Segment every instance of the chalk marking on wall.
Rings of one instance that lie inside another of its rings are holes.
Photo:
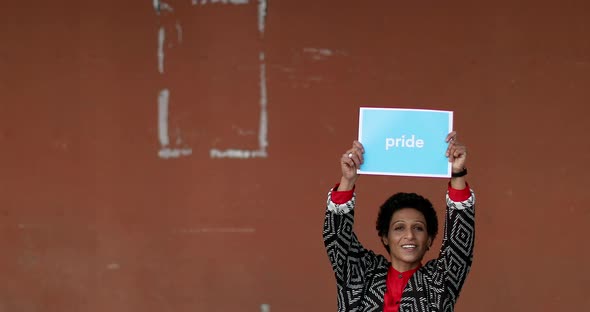
[[[335,54],[332,50],[324,48],[304,48],[303,51],[304,53],[313,54],[312,58],[315,60],[321,60],[334,55]]]
[[[264,52],[260,52],[259,56],[260,64],[260,113],[259,138],[259,145],[260,149],[265,151],[268,146],[267,135],[268,130],[267,101],[267,92],[266,71],[266,67],[265,56]]]
[[[164,89],[160,91],[158,98],[158,130],[160,145],[164,147],[169,146],[168,123],[168,116],[169,94],[169,89]]]
[[[250,136],[255,134],[255,131],[251,130],[245,130],[235,125],[232,125],[232,130],[233,128],[236,132],[237,130],[238,135],[243,136]]]
[[[158,156],[163,159],[176,158],[183,156],[187,156],[192,154],[192,148],[174,148],[170,147],[170,141],[168,121],[170,91],[165,88],[160,91],[158,95],[158,136],[160,144],[160,148],[158,152]],[[158,71],[162,76],[165,71],[165,57],[166,29],[164,26],[160,26],[158,30],[158,45],[157,49]],[[171,12],[175,11],[170,5],[162,1],[157,0],[153,0],[152,4],[158,16],[162,11]],[[175,24],[175,28],[177,33],[177,39],[179,43],[182,43],[182,27],[178,19]],[[182,140],[178,128],[177,130],[175,145],[178,146],[182,144]]]
[[[260,35],[262,36],[264,35],[266,19],[267,11],[267,6],[268,0],[258,0],[258,27]],[[192,0],[192,6],[203,6],[209,4],[225,4],[242,5],[249,4],[249,0]]]
[[[188,148],[183,149],[175,148],[174,149],[170,148],[163,148],[159,150],[158,155],[161,158],[166,159],[175,158],[179,158],[183,156],[188,156],[192,154],[192,149]]]
[[[258,0],[258,26],[259,32],[262,38],[264,36],[266,19],[267,11],[267,0]]]
[[[267,107],[268,103],[267,96],[266,67],[266,60],[264,51],[259,51],[259,76],[260,98],[259,102],[260,108],[258,140],[259,145],[257,150],[247,150],[230,148],[225,150],[213,149],[210,150],[210,158],[230,158],[239,159],[262,158],[268,157],[267,151],[268,143],[268,120]],[[267,0],[258,0],[258,11],[259,33],[262,38],[265,30],[265,24],[267,12]]]
[[[165,56],[164,52],[165,34],[165,29],[162,25],[159,29],[158,34],[158,48],[157,52],[158,62],[158,70],[160,74],[164,74],[164,60]]]
[[[210,149],[210,158],[236,158],[240,159],[257,158],[267,158],[268,136],[267,92],[266,75],[266,63],[264,50],[259,53],[260,83],[260,115],[258,137],[258,149],[252,150],[248,150],[231,148],[224,150],[215,149]],[[188,148],[170,148],[170,137],[168,131],[169,98],[170,92],[168,89],[163,89],[158,96],[158,134],[161,147],[158,153],[159,157],[166,159],[171,158],[175,158],[192,154],[192,149]],[[166,29],[162,25],[158,32],[158,70],[160,74],[164,74],[165,70],[165,55],[164,50],[166,39]],[[268,11],[267,0],[258,0],[258,29],[260,37],[263,38],[266,25],[266,18]],[[192,6],[202,6],[210,4],[223,4],[240,5],[249,4],[250,0],[192,0]],[[158,15],[163,11],[173,12],[173,8],[168,4],[158,0],[153,0],[153,7]],[[176,29],[178,42],[182,43],[182,28],[178,20],[175,25]],[[252,133],[238,128],[238,134],[243,135]],[[178,133],[176,145],[180,145],[182,142]]]
[[[260,308],[260,312],[270,312],[270,305],[268,304],[261,304]]]
[[[159,157],[165,159],[174,158],[178,158],[182,156],[187,156],[192,154],[192,149],[188,148],[170,148],[169,145],[170,143],[168,119],[169,113],[169,102],[170,92],[167,88],[160,91],[158,98],[158,135],[161,148],[158,153]],[[182,141],[178,139],[179,135],[177,133],[177,144],[181,143]]]
[[[260,102],[259,100],[260,110],[258,140],[259,145],[257,150],[228,149],[224,150],[214,149],[210,149],[210,158],[234,158],[239,159],[260,158],[264,158],[268,157],[266,149],[268,146],[267,135],[268,137],[268,127],[267,104],[266,72],[265,55],[263,51],[259,53],[260,79],[259,83],[260,89]]]
[[[250,0],[192,0],[192,5],[197,5],[216,4],[228,4],[239,5],[248,4]]]
[[[295,68],[279,65],[272,65],[272,67],[279,70],[283,72],[290,73],[292,73],[296,71]]]
[[[182,43],[183,38],[182,37],[183,33],[182,32],[182,27],[179,21],[176,21],[175,26],[177,33],[177,39],[178,43]]]
[[[172,7],[168,4],[159,0],[153,0],[153,5],[154,9],[158,15],[159,15],[161,11],[165,11],[172,12],[174,11]]]
[[[304,48],[304,52],[308,53],[312,53],[317,54],[324,56],[331,56],[335,53],[332,50],[324,48]]]

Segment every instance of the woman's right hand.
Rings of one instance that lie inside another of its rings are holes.
[[[358,177],[357,170],[364,161],[363,157],[364,149],[363,145],[359,142],[355,140],[353,143],[352,147],[343,154],[340,159],[342,174],[340,185],[338,189],[339,191],[343,191],[352,190],[356,181]]]

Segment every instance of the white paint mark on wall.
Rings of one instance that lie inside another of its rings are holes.
[[[159,141],[161,146],[165,147],[169,145],[168,124],[168,117],[169,95],[169,89],[164,89],[160,91],[158,98],[158,127]]]
[[[168,124],[170,91],[165,88],[158,93],[158,137],[160,145],[158,156],[163,159],[176,158],[183,156],[187,156],[192,154],[192,149],[188,148],[176,148],[170,147],[169,125]],[[158,30],[158,44],[157,49],[158,71],[162,76],[165,71],[165,58],[166,28],[161,25]],[[152,5],[158,16],[163,12],[175,12],[171,5],[159,0],[153,0]],[[177,35],[177,39],[178,43],[182,43],[183,37],[182,27],[178,19],[175,24],[175,28]],[[181,146],[182,140],[178,129],[177,128],[175,146]]]
[[[303,51],[305,53],[312,54],[312,58],[315,60],[320,60],[335,55],[335,52],[329,49],[321,48],[304,48]]]
[[[157,52],[158,62],[158,70],[160,74],[164,74],[164,59],[165,55],[164,53],[165,33],[165,29],[162,25],[159,29],[158,34],[158,48]]]
[[[248,150],[230,149],[222,150],[214,149],[210,149],[210,158],[231,158],[238,159],[261,158],[267,158],[267,153],[263,150]]]
[[[255,131],[251,130],[245,130],[235,125],[232,125],[232,128],[241,136],[247,136],[254,135],[255,133]]]
[[[268,134],[267,98],[266,67],[265,52],[260,52],[259,55],[260,67],[259,80],[260,94],[260,99],[259,103],[260,107],[258,141],[259,145],[257,150],[252,150],[230,149],[225,150],[213,149],[210,150],[210,158],[233,158],[238,159],[261,158],[265,158],[268,156],[266,150],[268,146],[268,142],[267,138]]]
[[[174,11],[172,7],[166,3],[162,2],[160,4],[160,10],[165,11],[173,12]]]
[[[259,0],[258,7],[258,26],[259,32],[262,38],[264,36],[266,19],[267,11],[267,0]]]
[[[240,159],[257,158],[266,158],[267,154],[268,140],[267,90],[266,77],[266,64],[264,51],[259,51],[260,71],[260,115],[258,137],[258,149],[248,150],[230,148],[225,150],[210,149],[210,158],[236,158]],[[158,96],[158,134],[161,147],[158,153],[160,158],[175,158],[192,154],[192,149],[188,148],[179,149],[170,147],[170,139],[168,121],[169,108],[168,107],[170,93],[168,89],[163,89]],[[165,68],[165,55],[164,50],[166,39],[166,30],[162,25],[158,32],[158,70],[160,74],[164,74]],[[266,18],[268,11],[268,0],[258,0],[258,28],[261,39],[264,36],[266,24]],[[202,6],[212,4],[219,4],[242,5],[249,4],[250,0],[191,0],[192,6]],[[153,6],[158,15],[163,11],[173,12],[173,8],[168,4],[158,0],[153,0]],[[177,42],[182,43],[183,38],[182,27],[179,21],[176,21]],[[249,135],[253,132],[239,129],[239,135]],[[177,133],[176,145],[180,145],[182,141]]]
[[[264,34],[265,28],[266,18],[267,12],[268,0],[258,0],[258,28],[261,35]],[[203,6],[209,4],[225,4],[242,5],[249,4],[249,0],[192,0],[192,6]]]
[[[192,0],[192,5],[197,5],[216,4],[232,4],[237,5],[248,4],[250,0]]]
[[[267,92],[266,71],[266,67],[265,56],[264,52],[259,52],[260,68],[260,109],[259,142],[259,146],[261,150],[266,150],[268,145],[267,136],[268,129],[267,110]]]
[[[163,148],[159,150],[158,155],[161,158],[166,159],[175,158],[179,158],[183,156],[188,156],[192,154],[192,149],[188,148]]]
[[[268,304],[262,304],[260,307],[260,312],[270,312],[270,305]]]
[[[170,143],[168,119],[169,111],[169,101],[170,93],[168,89],[164,89],[160,91],[158,98],[158,135],[161,148],[158,153],[159,157],[165,159],[174,158],[178,158],[182,156],[187,156],[192,154],[192,149],[188,148],[170,148],[169,145]],[[177,144],[182,141],[177,139]]]
[[[177,37],[178,43],[182,43],[182,39],[183,32],[182,27],[179,21],[176,21],[175,27],[177,32]]]
[[[172,7],[168,4],[159,0],[153,0],[153,5],[154,9],[158,15],[159,15],[161,11],[165,11],[172,12],[174,11]]]
[[[318,54],[324,56],[331,56],[335,53],[332,50],[323,48],[304,48],[304,52],[309,53]]]
[[[290,73],[292,73],[296,71],[295,68],[283,66],[281,65],[273,65],[273,68],[275,68],[283,72]]]

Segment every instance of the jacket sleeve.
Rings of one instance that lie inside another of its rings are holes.
[[[437,260],[437,266],[435,274],[435,281],[441,283],[445,291],[446,295],[443,300],[451,300],[454,306],[464,283],[472,265],[475,234],[475,193],[470,189],[471,196],[464,201],[458,202],[452,201],[447,192],[446,200],[447,204],[444,229],[444,236],[439,256]]]
[[[336,278],[339,287],[346,287],[352,285],[359,285],[363,284],[366,270],[372,263],[375,257],[374,253],[365,249],[358,240],[353,230],[354,216],[354,211],[356,195],[353,195],[352,199],[345,203],[341,204],[334,203],[331,199],[332,189],[328,194],[327,205],[324,222],[323,233],[324,244]]]

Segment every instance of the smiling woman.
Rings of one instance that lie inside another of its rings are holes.
[[[392,266],[398,271],[407,271],[418,267],[424,255],[431,245],[435,237],[438,230],[438,223],[436,217],[436,212],[428,200],[414,193],[399,193],[394,195],[382,205],[377,221],[377,230],[385,247],[392,258]]]
[[[338,311],[452,311],[472,263],[475,230],[474,223],[474,194],[465,181],[466,148],[456,140],[456,132],[451,132],[446,139],[448,146],[446,155],[452,164],[453,176],[449,183],[446,198],[447,206],[443,241],[438,258],[422,264],[423,257],[438,233],[438,222],[435,210],[429,200],[415,193],[398,193],[388,198],[380,208],[376,226],[378,234],[392,261],[367,249],[361,245],[353,231],[355,200],[354,186],[358,177],[357,169],[363,162],[364,148],[360,142],[354,140],[353,147],[344,153],[341,158],[342,177],[339,183],[329,192],[323,232],[325,246],[336,277],[338,293]]]

